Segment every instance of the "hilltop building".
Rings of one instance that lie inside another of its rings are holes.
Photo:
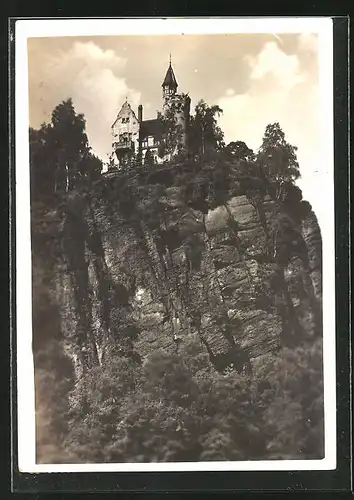
[[[162,147],[165,137],[165,133],[162,120],[158,117],[151,119],[143,120],[143,106],[139,104],[137,115],[136,114],[127,100],[123,104],[112,126],[112,149],[118,163],[118,168],[120,168],[139,156],[141,162],[144,162],[145,156],[148,150],[154,163],[162,163],[182,148],[187,148],[187,131],[190,112],[190,99],[188,95],[177,93],[178,85],[170,60],[168,68],[164,79],[162,83],[162,107],[161,116],[167,118],[173,114],[179,132],[178,134],[177,145],[174,152],[165,153]]]

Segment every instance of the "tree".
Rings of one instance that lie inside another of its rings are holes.
[[[257,156],[257,161],[261,169],[263,175],[271,184],[270,192],[274,200],[281,201],[284,194],[284,183],[292,183],[300,177],[299,166],[296,155],[297,147],[292,145],[287,142],[283,131],[278,123],[274,123],[267,125],[261,146]]]
[[[144,166],[146,167],[150,167],[154,165],[154,158],[152,153],[150,149],[148,148],[146,151],[144,159]]]
[[[269,459],[322,459],[324,454],[324,422],[323,389],[322,339],[317,339],[314,343],[301,345],[294,349],[284,348],[264,365],[259,367],[256,382],[258,389],[257,401],[263,412],[263,430],[268,442],[267,447]]]
[[[42,124],[38,130],[29,127],[29,146],[30,158],[31,180],[31,187],[32,193],[35,197],[40,193],[48,193],[54,190],[55,178],[55,173],[54,160],[52,155],[50,138],[52,137],[50,124]]]
[[[68,433],[69,409],[70,411],[69,398],[69,394],[73,384],[74,377],[72,364],[70,359],[63,351],[63,345],[61,341],[48,336],[42,349],[35,352],[35,381],[36,413],[36,431],[37,461],[41,463],[62,462],[70,458],[70,452],[63,447],[63,442]]]
[[[245,143],[241,141],[231,142],[223,148],[222,152],[222,156],[223,160],[231,163],[235,168],[237,167],[239,174],[249,174],[254,172],[254,168],[251,168],[254,166],[255,156],[254,152]]]
[[[117,169],[117,164],[114,157],[113,153],[109,155],[107,165],[107,169],[109,172],[118,170]]]
[[[74,180],[79,171],[79,165],[88,154],[89,152],[88,140],[85,131],[85,120],[82,114],[76,114],[71,98],[57,105],[52,114],[52,126],[51,130],[53,143],[56,167],[56,173],[54,190],[62,189],[67,191],[73,187]]]
[[[57,105],[52,113],[51,122],[41,126],[39,130],[30,129],[30,159],[32,178],[32,186],[34,195],[45,194],[62,191],[66,192],[72,189],[80,182],[90,182],[98,178],[102,168],[102,161],[92,153],[85,130],[86,125],[84,115],[76,113],[71,98]]]
[[[102,169],[102,161],[96,156],[89,151],[87,151],[79,161],[77,167],[77,172],[76,181],[82,181],[91,182],[99,179]]]
[[[149,356],[143,366],[134,367],[128,360],[121,358],[111,359],[101,368],[88,373],[73,390],[71,397],[73,404],[71,413],[70,428],[65,444],[69,452],[75,455],[78,462],[96,461],[117,462],[155,462],[182,461],[259,459],[264,453],[264,437],[261,431],[262,415],[257,406],[253,404],[252,387],[248,378],[232,373],[222,376],[208,367],[207,360],[199,348],[199,362],[191,364],[190,355],[186,360],[181,356],[168,354],[162,350],[156,351]]]
[[[184,130],[182,124],[178,122],[177,113],[180,113],[181,109],[178,109],[177,104],[172,101],[165,110],[164,114],[158,112],[158,118],[160,125],[160,135],[159,140],[160,142],[158,152],[160,159],[168,155],[174,155],[182,149]]]
[[[191,117],[189,127],[189,144],[192,155],[209,156],[216,152],[220,151],[224,145],[224,135],[217,123],[217,119],[223,112],[221,108],[217,105],[210,106],[204,101],[202,100],[198,102],[195,108],[195,115]]]

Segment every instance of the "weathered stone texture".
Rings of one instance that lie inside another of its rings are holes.
[[[228,210],[222,206],[207,215],[204,226],[202,216],[180,204],[176,190],[170,188],[161,199],[168,213],[159,228],[151,229],[138,218],[133,223],[120,212],[119,205],[109,211],[107,203],[93,199],[80,201],[74,207],[78,224],[84,228],[81,236],[72,231],[70,238],[82,237],[85,249],[82,257],[83,273],[87,273],[87,289],[81,291],[84,281],[75,280],[75,269],[69,272],[64,249],[64,263],[53,268],[54,284],[52,294],[60,310],[62,332],[67,348],[77,363],[79,373],[81,356],[77,343],[78,327],[82,315],[88,315],[81,324],[90,324],[89,332],[85,332],[80,349],[90,349],[94,343],[99,361],[104,359],[104,350],[115,344],[144,358],[156,349],[177,351],[176,337],[180,343],[198,331],[201,341],[212,357],[228,353],[232,339],[254,359],[277,348],[284,323],[284,299],[271,290],[271,281],[276,269],[273,264],[263,263],[257,257],[264,255],[267,243],[267,235],[256,211],[245,195],[234,198],[228,203]],[[293,261],[284,272],[285,281],[293,307],[303,328],[313,331],[313,304],[310,294],[320,301],[322,292],[321,269],[322,265],[321,236],[315,215],[311,213],[302,223],[301,233],[308,251],[310,274],[313,290],[303,281],[305,269],[303,262]],[[266,198],[263,207],[270,228],[274,211],[274,203]],[[159,235],[173,228],[175,238],[171,248],[161,240]],[[225,315],[230,319],[227,335],[219,322],[220,316]],[[56,226],[57,238],[66,240],[64,223]],[[230,227],[230,216],[237,223],[238,229],[236,235]],[[78,307],[77,294],[82,296],[86,309]],[[135,334],[130,334],[133,323]],[[71,241],[75,250],[76,241]]]

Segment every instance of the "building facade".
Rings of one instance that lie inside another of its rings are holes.
[[[112,126],[112,147],[118,168],[122,168],[133,161],[140,161],[143,165],[149,154],[149,161],[157,164],[162,163],[181,150],[188,148],[188,136],[187,132],[190,113],[190,99],[188,95],[178,93],[178,84],[170,61],[162,86],[162,110],[160,115],[152,119],[143,120],[143,106],[139,104],[137,116],[126,99]],[[173,117],[173,125],[174,140],[172,149],[167,138],[168,133],[165,125],[166,121]]]

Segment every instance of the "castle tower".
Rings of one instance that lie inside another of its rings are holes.
[[[172,67],[171,59],[171,55],[170,54],[170,59],[169,66],[166,73],[164,80],[162,84],[164,101],[168,100],[169,98],[177,93],[178,84]]]
[[[188,130],[190,111],[190,99],[188,95],[177,93],[178,85],[172,65],[171,60],[171,54],[170,56],[170,60],[166,75],[162,84],[163,92],[163,112],[165,116],[173,114],[177,125],[179,127],[180,133],[179,148],[184,149],[188,147],[187,141],[188,137]]]

